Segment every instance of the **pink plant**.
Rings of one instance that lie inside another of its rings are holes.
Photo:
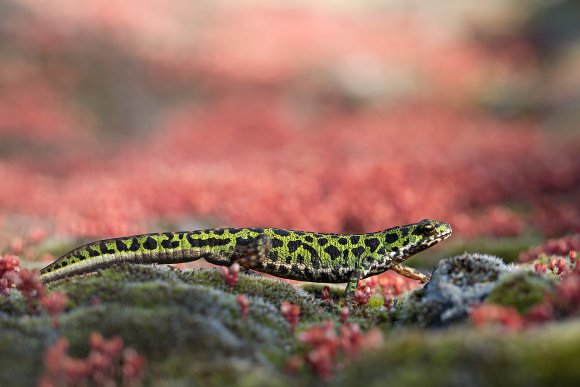
[[[18,272],[19,281],[16,285],[17,289],[23,294],[26,300],[29,309],[32,309],[34,301],[38,301],[44,296],[45,292],[45,288],[39,278],[39,274],[38,270],[34,270],[30,271],[26,269],[23,269]]]
[[[474,326],[479,327],[495,324],[500,326],[507,330],[518,331],[524,329],[524,320],[520,315],[515,308],[493,304],[481,304],[472,307],[470,314],[471,320]]]
[[[246,295],[241,294],[236,297],[236,302],[240,305],[241,313],[241,319],[244,321],[248,313],[249,301]]]
[[[552,272],[558,275],[560,275],[564,274],[567,270],[567,261],[560,257],[555,259],[550,260],[550,262],[549,267]]]
[[[292,355],[294,356],[291,356],[286,365],[286,370],[290,373],[295,374],[299,371],[302,366],[304,362],[302,358],[301,357],[297,355]]]
[[[576,314],[580,313],[580,275],[576,274],[572,274],[564,277],[558,284],[556,292],[557,294],[557,301],[568,313],[572,314]]]
[[[535,263],[534,266],[534,270],[538,273],[542,274],[547,273],[547,265],[543,263]]]
[[[65,308],[69,301],[66,293],[62,292],[53,292],[40,297],[40,303],[49,314],[52,318],[54,328],[58,327],[58,316]]]
[[[310,366],[322,380],[327,381],[331,378],[334,370],[342,361],[354,358],[362,349],[374,347],[382,343],[382,334],[378,329],[374,329],[366,333],[362,332],[357,324],[343,324],[338,327],[339,332],[337,335],[335,323],[329,320],[319,325],[314,326],[306,330],[299,335],[299,340],[306,345],[308,349],[304,357],[306,364]],[[293,360],[296,367],[302,363],[297,360]]]
[[[52,346],[47,349],[44,355],[44,363],[45,371],[40,380],[39,385],[43,387],[48,387],[64,385],[84,385],[89,384],[97,386],[103,386],[116,385],[118,380],[122,380],[126,386],[140,386],[146,365],[146,359],[131,348],[124,348],[122,338],[115,336],[108,340],[104,339],[99,333],[93,333],[89,340],[91,349],[87,357],[83,359],[72,358],[67,354],[69,344],[67,339],[62,337]]]
[[[527,322],[531,324],[541,324],[555,319],[555,315],[554,306],[548,297],[542,302],[533,306],[528,312],[526,316]]]
[[[576,255],[576,251],[580,251],[580,234],[573,234],[557,239],[552,239],[539,246],[530,249],[520,255],[520,260],[523,262],[529,262],[535,260],[543,254],[550,256],[558,256],[562,257],[567,256],[571,257]]]
[[[234,286],[236,286],[239,280],[239,274],[240,268],[239,264],[236,262],[229,267],[230,268],[222,266],[220,268],[222,272],[222,275],[226,284],[230,290],[231,291],[232,290]]]
[[[362,306],[366,305],[368,302],[371,296],[372,292],[370,287],[365,285],[361,285],[355,290],[354,295],[354,300],[357,305]]]
[[[0,276],[1,276],[5,273],[11,271],[18,271],[20,264],[18,257],[13,255],[7,255],[0,257]]]
[[[407,292],[413,289],[419,285],[418,281],[410,279],[392,271],[387,271],[375,277],[370,278],[377,278],[377,282],[381,289],[383,295],[388,294],[395,296],[397,296]]]
[[[329,286],[324,286],[322,290],[321,300],[324,302],[328,302],[331,303],[332,301],[332,299],[330,295],[331,294]]]
[[[287,320],[291,327],[291,333],[294,333],[299,320],[300,311],[300,307],[287,301],[283,301],[281,305],[281,311],[285,319]]]
[[[144,372],[147,364],[146,358],[138,353],[137,351],[131,348],[125,348],[123,352],[123,357],[122,376],[124,380],[128,386],[135,386],[140,385],[142,380],[144,376]]]
[[[350,310],[348,306],[343,306],[343,308],[341,310],[339,321],[344,324],[347,320],[350,313]]]

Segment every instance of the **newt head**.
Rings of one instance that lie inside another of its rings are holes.
[[[426,249],[451,236],[452,232],[452,228],[448,223],[435,220],[425,219],[420,222],[390,229],[384,232],[385,240],[385,246],[390,253],[395,262],[402,262],[413,255]]]

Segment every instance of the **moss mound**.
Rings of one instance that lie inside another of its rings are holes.
[[[543,301],[546,293],[554,289],[555,283],[546,277],[531,271],[526,271],[522,270],[506,276],[500,280],[491,292],[486,300],[488,302],[514,307],[521,313],[527,313],[531,307]]]
[[[179,370],[187,370],[178,379],[187,382],[206,380],[208,384],[220,384],[237,377],[241,371],[247,380],[275,382],[278,378],[273,371],[284,363],[296,344],[289,325],[280,312],[278,307],[285,300],[301,305],[301,320],[311,322],[331,318],[332,305],[324,305],[303,290],[283,282],[258,276],[241,274],[239,283],[230,293],[217,270],[178,271],[166,268],[125,265],[105,270],[89,276],[66,279],[51,285],[51,290],[65,291],[70,299],[69,310],[59,316],[60,325],[57,331],[52,327],[50,317],[43,313],[26,317],[23,298],[16,291],[0,303],[0,361],[3,366],[0,372],[0,385],[34,385],[42,372],[41,353],[60,336],[66,336],[70,342],[70,353],[74,356],[85,356],[88,351],[88,338],[93,331],[99,331],[106,337],[117,335],[122,337],[126,345],[134,348],[147,357],[151,363],[149,380],[170,382]],[[249,310],[246,318],[242,320],[236,296],[242,293],[249,298]]]
[[[335,379],[333,384],[339,386],[377,386],[386,385],[400,387],[425,385],[434,387],[441,386],[544,386],[548,385],[567,386],[575,386],[580,378],[580,370],[576,361],[580,355],[580,323],[576,321],[568,324],[555,324],[543,329],[532,330],[519,334],[500,334],[496,329],[482,332],[460,328],[444,331],[414,331],[400,332],[389,339],[382,348],[364,354]]]
[[[83,358],[88,352],[88,337],[95,330],[107,337],[121,335],[125,344],[136,349],[148,359],[146,385],[179,385],[306,386],[323,384],[312,374],[304,371],[292,376],[283,370],[292,354],[306,353],[279,310],[284,300],[300,305],[301,311],[298,332],[327,319],[338,320],[341,308],[340,302],[323,303],[313,294],[320,293],[322,285],[306,285],[312,293],[280,281],[250,274],[241,274],[239,284],[230,292],[217,270],[176,271],[171,268],[122,265],[91,275],[63,280],[51,285],[51,290],[66,291],[70,300],[69,309],[59,316],[60,326],[53,329],[50,317],[44,312],[29,314],[23,298],[17,291],[0,300],[0,385],[35,385],[43,371],[42,353],[62,335],[70,341],[70,355]],[[580,354],[580,322],[576,321],[539,328],[519,334],[504,334],[496,330],[478,331],[460,325],[462,314],[473,300],[502,296],[507,304],[525,308],[537,301],[541,286],[550,286],[549,281],[528,272],[518,272],[492,257],[477,255],[466,255],[443,261],[427,286],[412,293],[396,313],[388,312],[378,301],[352,311],[349,321],[358,323],[363,330],[378,326],[387,336],[379,349],[365,352],[355,363],[344,362],[328,385],[380,385],[403,386],[425,384],[432,386],[474,385],[522,385],[537,386],[549,384],[572,385],[580,376],[574,361]],[[243,293],[250,299],[247,319],[242,320],[236,296]],[[444,330],[408,328],[417,325],[417,321],[426,326],[449,326],[452,321],[457,327]]]

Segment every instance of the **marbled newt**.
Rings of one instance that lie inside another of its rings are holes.
[[[237,261],[242,267],[284,278],[303,281],[335,283],[348,283],[346,290],[347,299],[351,298],[360,279],[391,270],[410,278],[425,282],[429,280],[428,276],[402,264],[409,257],[449,237],[452,232],[450,225],[444,222],[426,219],[417,223],[390,228],[382,231],[364,234],[339,234],[310,232],[272,228],[220,228],[194,231],[155,233],[108,239],[90,243],[72,250],[41,270],[41,281],[46,282],[93,271],[121,262],[144,264],[166,264],[188,262],[203,258],[212,264],[228,266]]]

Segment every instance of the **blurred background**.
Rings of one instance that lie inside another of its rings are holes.
[[[367,232],[433,217],[452,223],[455,234],[447,248],[463,251],[467,248],[496,252],[509,259],[542,239],[580,231],[580,2],[525,0],[475,2],[454,0],[435,4],[405,0],[327,1],[321,4],[305,1],[231,1],[143,0],[137,3],[100,0],[72,1],[0,0],[0,251],[46,261],[59,252],[59,241],[97,238],[163,230],[221,226],[268,226],[332,232]]]

